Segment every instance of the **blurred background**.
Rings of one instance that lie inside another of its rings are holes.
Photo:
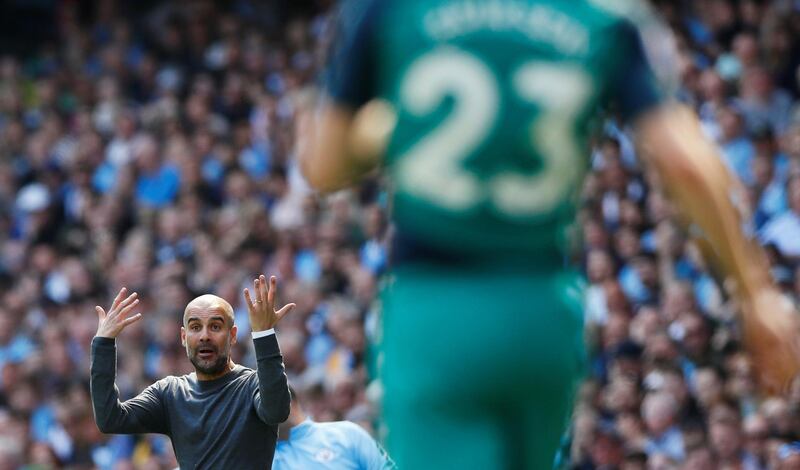
[[[289,379],[303,396],[305,410],[318,421],[352,419],[380,438],[375,348],[379,329],[378,294],[388,262],[389,226],[384,186],[377,179],[322,199],[308,190],[294,161],[294,93],[315,81],[330,40],[335,0],[279,1],[105,1],[1,0],[0,5],[0,469],[155,469],[176,467],[168,439],[161,436],[104,436],[94,425],[88,393],[89,345],[98,324],[93,305],[108,305],[121,285],[139,292],[145,318],[118,337],[118,388],[126,399],[165,375],[181,375],[192,370],[178,339],[183,309],[193,296],[213,292],[233,303],[242,341],[235,349],[234,360],[252,368],[254,360],[241,292],[259,272],[279,276],[280,302],[296,301],[299,307],[279,325],[279,336]],[[752,363],[741,350],[734,306],[701,257],[698,244],[686,236],[653,176],[642,172],[627,128],[609,115],[587,156],[592,166],[582,192],[581,231],[574,259],[587,274],[586,325],[592,353],[588,377],[580,392],[571,438],[564,446],[572,467],[582,469],[800,469],[800,381],[786,397],[765,399],[756,394]],[[706,132],[721,146],[724,159],[748,187],[752,231],[769,250],[775,278],[790,297],[800,301],[800,134],[800,1],[697,0],[653,2],[679,44],[677,97],[697,109]]]

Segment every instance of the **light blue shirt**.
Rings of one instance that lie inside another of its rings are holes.
[[[747,185],[752,184],[753,178],[751,167],[751,163],[755,155],[755,149],[751,141],[744,137],[739,137],[722,145],[722,150],[725,161],[738,177]]]
[[[307,419],[291,429],[288,440],[278,440],[273,461],[273,470],[310,469],[351,470],[374,470],[393,469],[394,465],[387,455],[365,430],[355,423],[344,421],[317,423]]]
[[[685,458],[685,450],[683,436],[680,430],[677,426],[672,426],[661,435],[646,440],[644,450],[648,456],[661,453],[666,455],[674,460],[681,461]]]
[[[795,212],[791,210],[775,217],[766,223],[759,234],[759,238],[762,244],[775,244],[782,255],[796,257],[800,256],[800,217]]]

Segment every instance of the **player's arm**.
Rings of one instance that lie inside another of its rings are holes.
[[[371,101],[356,111],[347,105],[338,103],[331,99],[324,99],[320,103],[302,106],[297,119],[297,153],[302,172],[311,186],[319,191],[330,192],[350,186],[377,167],[395,123],[394,113],[386,102],[375,100]]]
[[[714,250],[716,260],[723,273],[735,281],[736,296],[741,304],[741,315],[745,344],[755,361],[764,385],[769,391],[784,390],[800,369],[800,349],[798,345],[798,318],[791,304],[784,300],[771,280],[767,258],[756,240],[746,235],[743,218],[735,203],[736,197],[741,197],[741,184],[723,163],[714,145],[705,137],[693,112],[682,105],[674,104],[661,106],[641,116],[635,123],[640,146],[646,163],[655,168],[668,194],[691,222],[700,228]]]
[[[95,307],[99,320],[97,334],[92,341],[91,353],[90,389],[95,421],[101,432],[126,434],[135,433],[168,433],[167,421],[162,407],[159,383],[153,384],[135,397],[123,403],[119,399],[119,391],[115,385],[116,363],[116,351],[115,338],[124,328],[141,318],[141,314],[129,315],[138,304],[136,292],[125,298],[126,289],[122,288],[116,297],[107,313],[100,307]]]
[[[665,62],[663,69],[669,70],[670,40],[667,30],[641,16],[640,20],[622,19],[608,31],[615,36],[618,51],[612,56],[617,59],[611,93],[624,117],[635,125],[645,162],[654,167],[668,193],[692,224],[700,228],[713,252],[713,258],[723,275],[736,282],[735,296],[740,305],[743,334],[746,348],[752,355],[764,387],[769,391],[785,388],[800,368],[797,319],[792,307],[784,302],[771,280],[767,260],[759,244],[745,234],[744,220],[733,200],[740,192],[741,184],[723,163],[714,145],[705,137],[693,112],[682,105],[665,103],[659,84],[663,82],[651,65],[649,57],[658,57]],[[642,37],[649,38],[646,45]]]
[[[257,362],[257,388],[253,396],[253,406],[258,416],[264,423],[275,425],[283,422],[288,418],[290,410],[290,395],[282,357],[274,330],[276,324],[296,306],[293,302],[277,310],[275,308],[276,285],[277,281],[275,276],[271,276],[268,283],[265,275],[260,275],[254,282],[254,291],[252,297],[248,289],[244,288],[244,297],[248,310]]]
[[[297,137],[296,149],[301,169],[308,181],[315,189],[326,192],[337,190],[353,184],[378,166],[389,136],[394,127],[395,115],[386,103],[376,100],[376,74],[378,53],[375,39],[382,6],[375,0],[342,0],[335,22],[336,35],[330,50],[319,93],[320,99],[314,99],[318,93],[306,93],[299,99],[295,133]]]

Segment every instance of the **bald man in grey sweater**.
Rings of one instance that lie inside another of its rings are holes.
[[[91,391],[95,420],[101,432],[122,434],[141,433],[160,433],[170,437],[181,469],[271,469],[279,424],[287,419],[290,407],[290,396],[280,350],[272,327],[295,306],[291,303],[278,310],[273,307],[277,281],[273,275],[268,282],[263,275],[254,281],[254,299],[248,289],[244,289],[257,361],[257,371],[234,363],[230,357],[231,346],[236,343],[237,330],[231,305],[225,300],[213,295],[203,295],[191,301],[185,309],[181,334],[181,341],[195,369],[194,373],[178,377],[170,376],[158,381],[130,400],[120,403],[118,390],[115,385],[116,359],[115,338],[123,329],[141,318],[141,312],[131,316],[139,301],[135,292],[126,297],[127,291],[124,287],[115,298],[108,312],[96,306],[99,319],[97,334],[92,342]]]

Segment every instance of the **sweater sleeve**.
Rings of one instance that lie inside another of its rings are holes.
[[[258,389],[254,395],[254,408],[259,417],[264,423],[275,425],[283,422],[288,418],[290,407],[290,396],[283,362],[276,335],[270,335],[265,337],[254,339],[254,343],[257,362]]]
[[[95,337],[92,342],[90,386],[93,410],[96,424],[101,432],[119,434],[152,433],[168,434],[168,425],[162,397],[162,381],[157,382],[148,387],[137,396],[122,403],[119,399],[119,391],[115,384],[116,366],[116,353],[115,340],[110,338]]]

